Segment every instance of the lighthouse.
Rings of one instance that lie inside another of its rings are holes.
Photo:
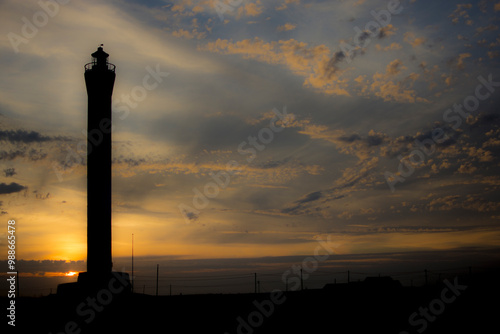
[[[108,62],[109,55],[103,49],[102,45],[92,55],[92,61],[86,64],[84,74],[88,99],[87,168],[87,272],[79,272],[78,282],[58,284],[57,294],[63,296],[83,297],[98,291],[111,291],[115,294],[130,293],[130,279],[127,272],[112,272],[112,172],[111,168],[112,152],[112,135],[111,131],[112,117],[112,96],[115,79],[115,65]]]
[[[112,96],[115,79],[115,65],[108,62],[109,55],[103,49],[102,44],[92,55],[92,62],[86,64],[84,74],[88,99],[88,125],[87,158],[87,275],[90,280],[97,280],[101,277],[106,277],[111,273],[112,263],[111,191],[112,187],[111,172],[111,156],[112,148],[111,131],[112,109]]]

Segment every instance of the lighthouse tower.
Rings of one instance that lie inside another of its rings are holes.
[[[112,95],[115,78],[115,65],[108,63],[109,54],[102,50],[102,44],[92,55],[92,62],[85,65],[85,79],[88,98],[88,131],[87,154],[87,275],[90,280],[94,280],[100,277],[107,277],[111,272],[112,264],[111,211],[111,139]]]
[[[92,55],[92,62],[86,64],[84,74],[88,98],[87,186],[87,272],[79,272],[78,282],[72,283],[66,283],[58,285],[58,295],[71,296],[80,296],[105,287],[109,287],[118,280],[123,286],[116,290],[124,292],[130,292],[130,282],[129,275],[124,272],[112,272],[112,252],[111,195],[111,164],[112,144],[111,135],[112,113],[112,96],[115,77],[115,65],[108,62],[109,55],[104,51],[102,45]]]

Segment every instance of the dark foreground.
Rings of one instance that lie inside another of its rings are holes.
[[[405,333],[477,333],[496,332],[498,328],[498,316],[500,309],[500,274],[451,277],[436,285],[414,288],[397,286],[377,279],[371,282],[332,285],[319,290],[313,290],[250,294],[217,295],[152,296],[136,294],[115,294],[117,287],[112,287],[113,291],[99,291],[93,296],[64,296],[52,295],[40,298],[18,298],[16,304],[16,333],[65,333],[69,334],[84,333],[246,333]],[[3,297],[3,306],[8,301]]]

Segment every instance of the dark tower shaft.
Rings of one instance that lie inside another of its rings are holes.
[[[112,242],[111,231],[111,135],[112,94],[115,78],[115,66],[107,62],[108,55],[100,46],[97,51],[92,54],[93,61],[85,66],[85,78],[88,97],[88,127],[87,160],[87,271],[90,278],[98,279],[110,273],[112,268],[112,255],[111,246]]]

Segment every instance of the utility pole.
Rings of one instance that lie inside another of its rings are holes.
[[[254,273],[254,293],[257,293],[257,273]]]
[[[132,285],[131,283],[132,294],[134,291],[134,235],[132,232]]]
[[[157,268],[156,283],[156,296],[158,296],[158,286],[159,270],[159,264],[157,264]]]
[[[301,267],[300,272],[301,286],[301,292],[303,289],[303,270]]]

